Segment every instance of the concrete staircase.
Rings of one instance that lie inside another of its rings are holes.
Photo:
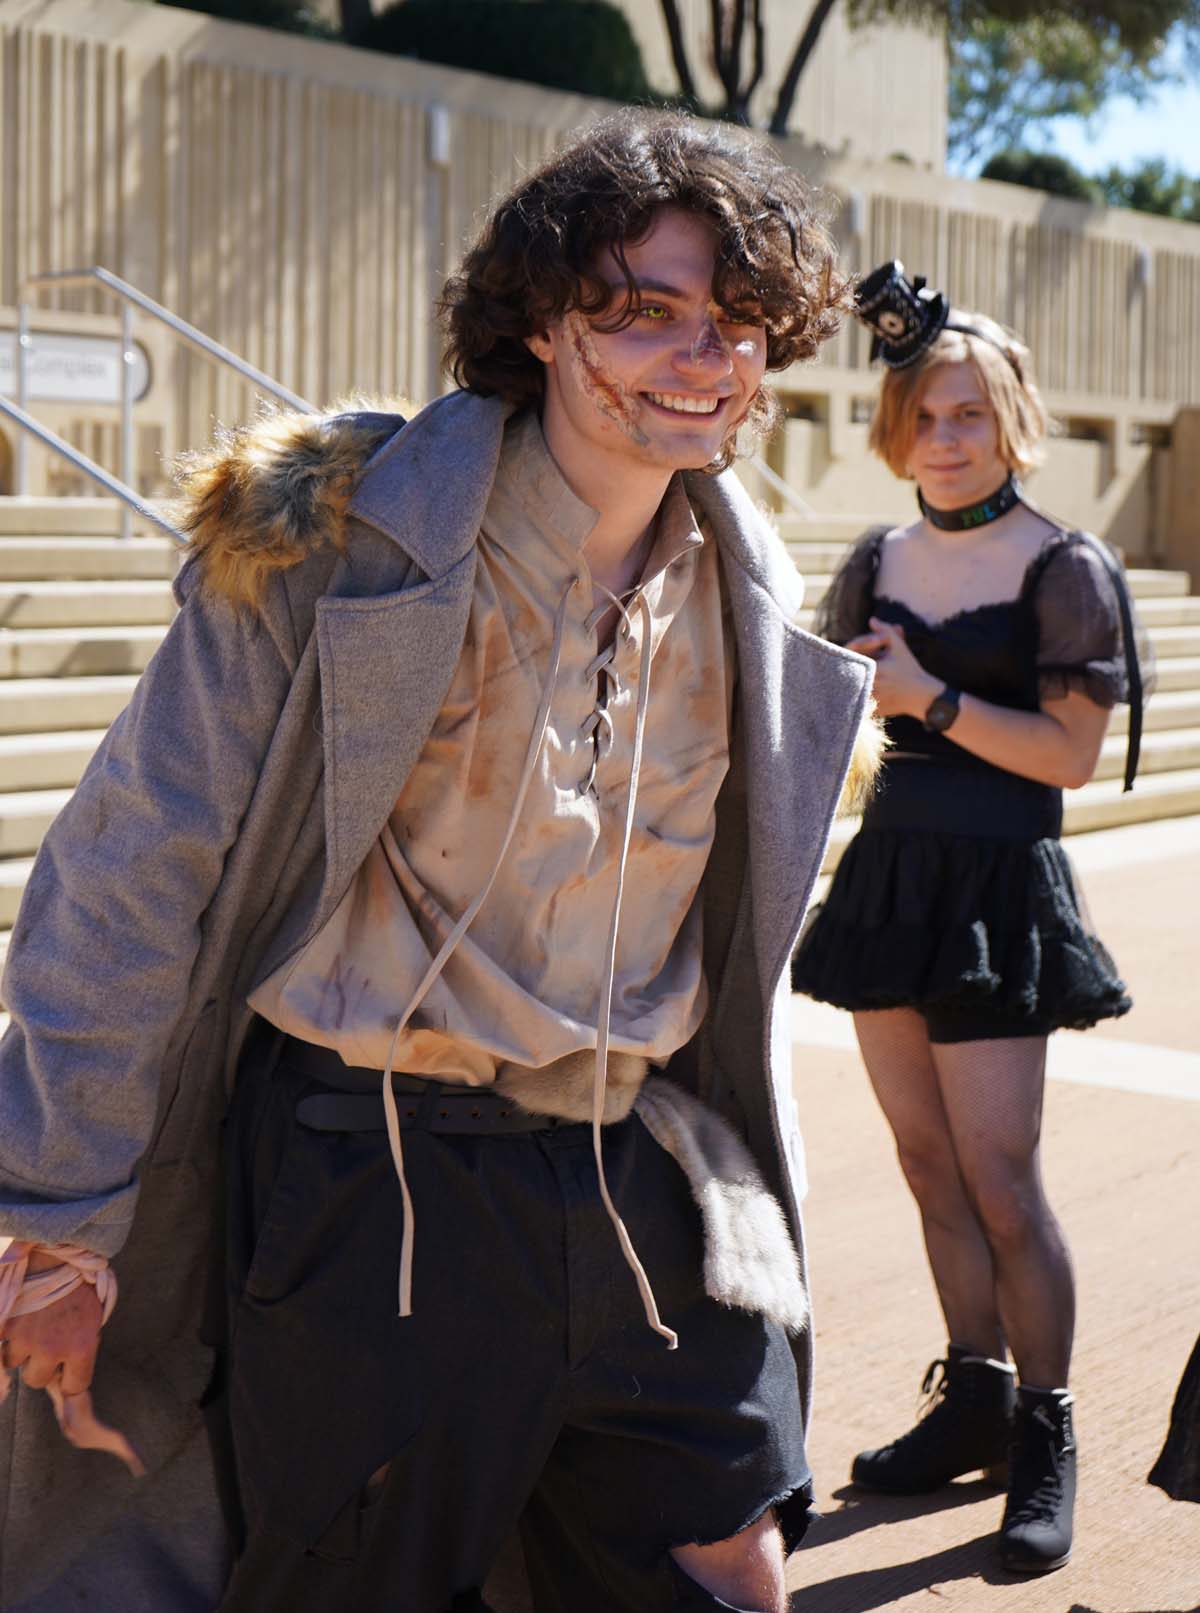
[[[2,954],[35,851],[49,823],[64,804],[106,728],[123,706],[172,617],[171,586],[178,553],[168,539],[117,539],[115,513],[104,500],[0,500],[0,949]],[[1126,712],[1117,713],[1095,781],[1067,797],[1067,833],[1200,812],[1200,597],[1189,594],[1189,578],[1180,572],[1133,570],[1129,575],[1158,656],[1158,689],[1148,709],[1141,775],[1132,795],[1120,793]],[[786,523],[784,536],[806,580],[809,605],[815,605],[847,545],[869,522],[864,519]],[[838,823],[826,868],[832,867],[856,825],[849,818]]]
[[[177,548],[169,539],[136,537],[123,543],[117,536],[117,517],[109,500],[0,499],[0,955],[1,959],[35,852],[48,825],[67,799],[109,724],[125,704],[174,613],[171,583],[177,564]]]

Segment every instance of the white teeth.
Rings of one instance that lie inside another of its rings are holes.
[[[702,399],[686,395],[670,395],[651,392],[646,395],[656,404],[676,412],[702,414],[713,414],[721,402],[719,398]]]

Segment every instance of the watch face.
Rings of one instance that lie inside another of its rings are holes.
[[[943,732],[951,726],[958,714],[958,701],[956,697],[943,694],[935,698],[928,707],[924,722],[926,728],[936,732]]]

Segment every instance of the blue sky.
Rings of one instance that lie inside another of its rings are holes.
[[[1140,105],[1126,98],[1115,99],[1088,125],[1076,120],[1057,120],[1043,127],[1039,137],[1028,142],[1058,152],[1089,173],[1113,165],[1129,168],[1144,159],[1158,157],[1192,175],[1200,177],[1200,85],[1193,83],[1158,90],[1153,101]]]
[[[1200,41],[1191,61],[1182,34],[1171,35],[1162,61],[1174,71],[1176,81],[1157,88],[1150,99],[1140,103],[1128,97],[1113,98],[1092,120],[1060,119],[1041,125],[1031,122],[1021,143],[1032,148],[1054,151],[1090,174],[1113,166],[1129,168],[1156,157],[1192,176],[1200,178]]]

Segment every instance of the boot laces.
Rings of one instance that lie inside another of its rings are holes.
[[[1030,1414],[1030,1424],[1040,1428],[1042,1437],[1023,1446],[1019,1444],[1009,1492],[1019,1498],[1010,1513],[1008,1522],[1054,1522],[1062,1501],[1065,1457],[1074,1446],[1069,1422],[1061,1425],[1041,1405]]]
[[[917,1404],[917,1416],[919,1420],[924,1420],[944,1397],[947,1391],[949,1364],[948,1359],[936,1359],[929,1364],[922,1381],[920,1395]]]
[[[889,1444],[889,1449],[923,1450],[930,1441],[940,1440],[938,1409],[944,1402],[948,1385],[948,1361],[942,1359],[931,1362],[922,1381],[920,1394],[917,1401],[915,1426]]]

